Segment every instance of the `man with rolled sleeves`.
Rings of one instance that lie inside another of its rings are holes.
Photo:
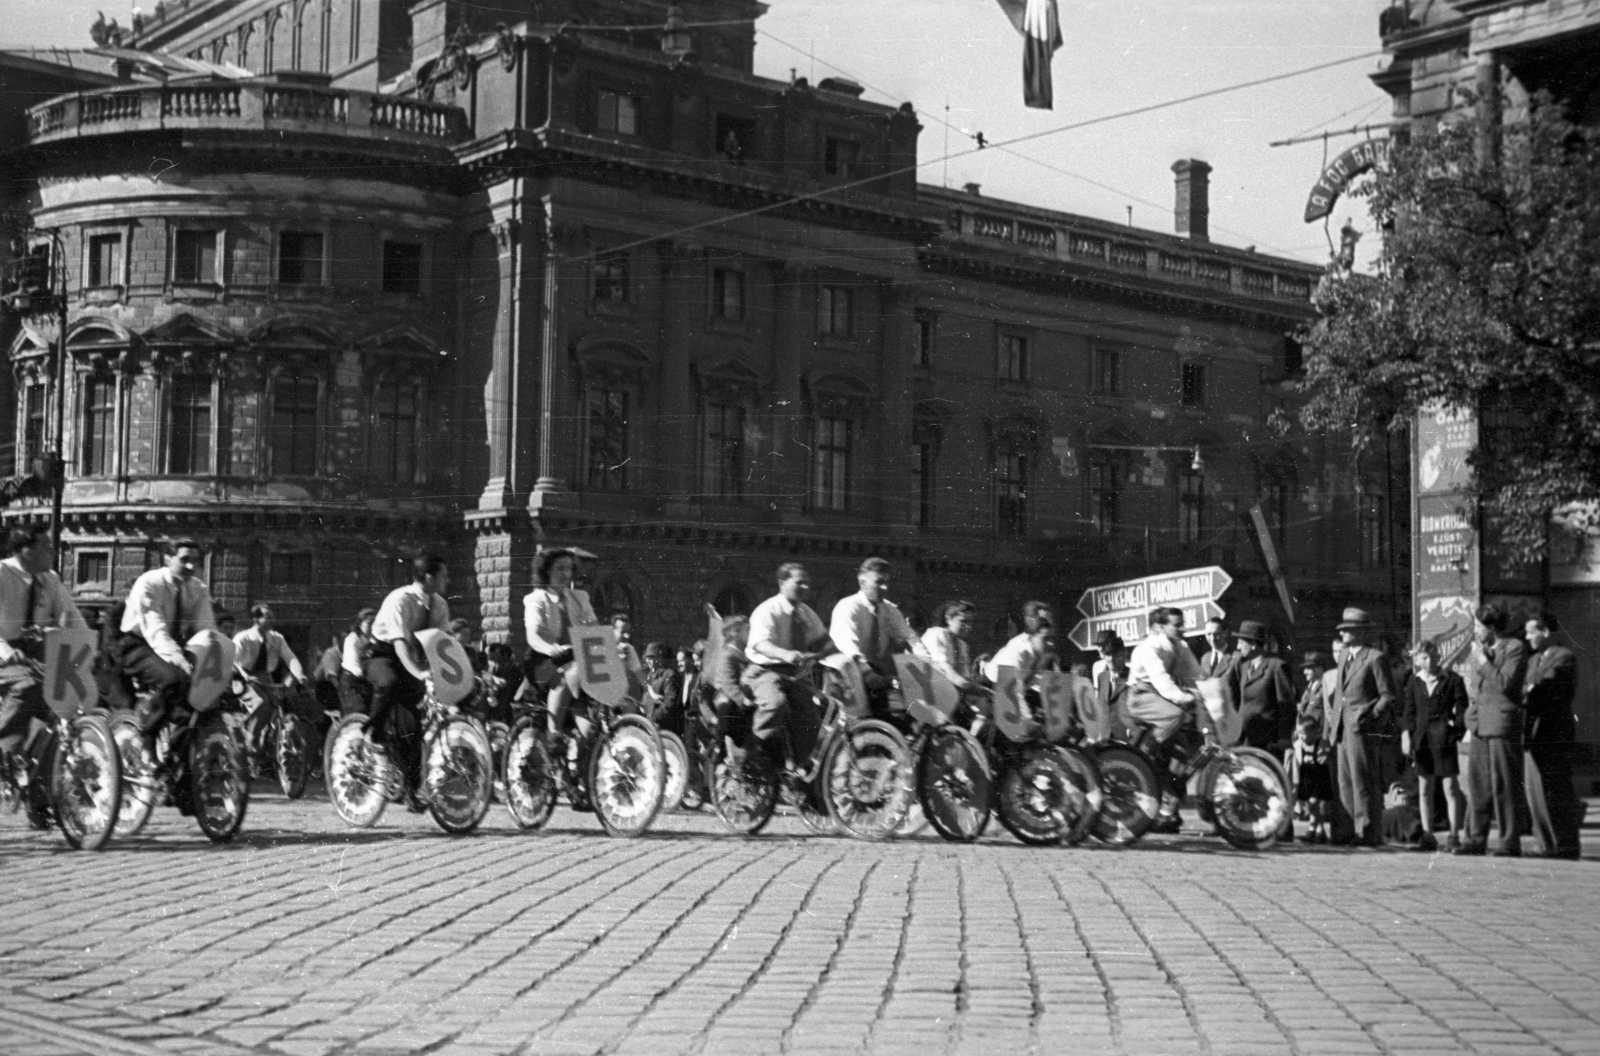
[[[1574,793],[1572,751],[1577,734],[1573,708],[1576,692],[1576,661],[1573,651],[1551,640],[1557,628],[1553,617],[1542,615],[1526,620],[1524,631],[1531,654],[1525,685],[1524,699],[1526,710],[1525,779],[1532,829],[1541,841],[1543,857],[1577,859],[1580,853],[1579,832],[1585,808]]]
[[[1469,812],[1467,838],[1455,853],[1465,855],[1485,854],[1491,819],[1497,824],[1499,840],[1492,853],[1496,856],[1520,857],[1520,837],[1530,830],[1524,787],[1522,749],[1524,714],[1523,699],[1528,663],[1526,646],[1521,640],[1506,636],[1507,613],[1499,605],[1480,605],[1474,615],[1474,637],[1466,680],[1470,698],[1466,716]]]
[[[1376,627],[1366,611],[1350,606],[1336,627],[1345,651],[1338,663],[1335,696],[1328,703],[1330,714],[1327,725],[1337,761],[1335,768],[1342,813],[1336,820],[1335,843],[1381,846],[1382,801],[1380,743],[1374,736],[1385,714],[1398,707],[1393,678],[1383,652],[1371,644]]]

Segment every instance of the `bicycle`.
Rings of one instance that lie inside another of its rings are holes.
[[[903,654],[896,657],[898,689],[905,697],[907,722],[913,727],[908,747],[915,761],[914,785],[920,810],[913,809],[896,835],[915,835],[912,820],[919,816],[944,839],[955,842],[973,842],[985,832],[992,816],[995,784],[987,750],[976,737],[951,720],[961,702],[961,692],[946,679],[936,676],[931,663]]]
[[[1092,830],[1103,801],[1099,770],[1092,756],[1076,746],[1060,743],[1072,722],[1060,696],[1046,684],[1039,693],[1039,707],[1044,713],[1042,720],[1032,714],[1031,691],[1017,683],[1015,669],[1002,667],[992,694],[992,719],[980,737],[995,773],[995,807],[1003,826],[1021,842],[1032,845],[1080,844]]]
[[[260,701],[247,726],[254,726],[254,744],[251,752],[253,769],[259,774],[275,776],[285,797],[291,801],[304,796],[311,769],[311,755],[316,738],[314,726],[295,709],[284,707],[285,696],[304,693],[297,687],[284,687],[249,676],[243,676],[246,686],[256,693]]]

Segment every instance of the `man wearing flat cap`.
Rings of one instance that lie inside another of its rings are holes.
[[[1279,754],[1287,747],[1292,737],[1295,711],[1291,681],[1282,661],[1266,655],[1266,628],[1261,622],[1246,620],[1241,623],[1235,636],[1237,647],[1235,658],[1227,673],[1229,690],[1236,707],[1230,732],[1232,744],[1248,746]]]
[[[1384,717],[1398,706],[1393,676],[1382,651],[1371,644],[1377,627],[1363,609],[1347,607],[1337,630],[1346,650],[1338,663],[1335,698],[1329,701],[1328,731],[1335,748],[1337,777],[1342,816],[1336,819],[1334,842],[1378,846],[1382,840],[1381,741],[1376,737]]]

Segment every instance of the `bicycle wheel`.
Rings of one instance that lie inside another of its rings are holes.
[[[791,771],[780,775],[780,800],[788,806],[811,834],[827,836],[837,835],[841,828],[826,805],[826,798],[817,793],[815,781],[804,781]]]
[[[510,727],[500,721],[490,721],[483,724],[489,741],[493,766],[492,801],[504,802],[506,796],[503,780],[505,757],[510,738]]]
[[[233,728],[218,713],[212,713],[194,732],[190,748],[191,799],[196,820],[202,831],[212,842],[221,843],[231,841],[241,826],[248,808],[250,779],[245,753]]]
[[[503,758],[502,779],[505,791],[505,803],[517,827],[526,831],[540,828],[545,824],[553,811],[560,788],[558,780],[553,770],[546,742],[541,729],[530,718],[518,719],[510,734]]]
[[[871,719],[853,723],[828,746],[822,764],[821,779],[828,810],[840,827],[859,839],[880,840],[894,833],[904,819],[912,799],[912,767],[908,747],[902,735],[887,723]]]
[[[688,786],[690,766],[687,750],[682,740],[677,735],[667,731],[658,731],[663,751],[665,773],[661,811],[667,812],[676,811],[681,804]]]
[[[1247,746],[1225,751],[1208,765],[1211,777],[1211,802],[1215,821],[1226,841],[1234,847],[1250,850],[1267,850],[1275,844],[1292,809],[1287,780],[1278,761],[1267,752]]]
[[[314,734],[308,723],[293,713],[283,712],[279,718],[276,742],[276,767],[279,784],[286,798],[290,800],[301,798],[304,794],[309,776],[310,762],[310,743]]]
[[[399,785],[399,775],[385,752],[370,738],[365,715],[353,714],[346,717],[335,727],[329,752],[326,779],[330,801],[341,818],[351,825],[364,828],[374,826],[382,815],[390,797],[390,790]]]
[[[780,790],[780,776],[764,752],[754,751],[745,753],[742,761],[731,761],[720,747],[708,764],[708,783],[713,809],[724,824],[733,832],[745,835],[758,834],[770,820],[776,808]]]
[[[601,734],[590,753],[588,772],[588,793],[597,817],[605,831],[612,836],[635,837],[646,831],[656,816],[661,806],[665,782],[665,763],[660,739],[653,723],[641,716],[625,715],[616,719],[609,729]]]
[[[998,788],[998,811],[1002,825],[1023,843],[1034,845],[1053,845],[1064,841],[1079,817],[1073,802],[1076,792],[1067,757],[1046,745],[1032,744],[1019,748],[1015,760],[1001,773]]]
[[[1107,745],[1096,750],[1096,757],[1103,791],[1101,808],[1093,829],[1096,839],[1115,846],[1125,846],[1137,842],[1153,825],[1158,815],[1161,797],[1161,777],[1147,757],[1135,749],[1121,745]]]
[[[1069,846],[1079,844],[1090,835],[1102,807],[1103,797],[1100,773],[1094,757],[1082,748],[1070,745],[1057,745],[1052,747],[1065,764],[1068,783],[1065,807],[1071,820],[1063,840]]]
[[[107,721],[99,715],[79,715],[67,724],[67,738],[56,743],[49,771],[51,802],[57,823],[69,845],[76,849],[99,850],[114,833],[121,798],[120,775],[120,753]]]
[[[156,757],[152,746],[142,733],[134,715],[127,711],[116,711],[110,716],[109,726],[118,749],[121,775],[121,799],[114,833],[120,837],[131,837],[142,831],[162,793],[162,782],[157,773]]]
[[[476,828],[488,811],[492,798],[493,756],[487,733],[476,720],[457,715],[448,718],[428,741],[424,753],[424,795],[430,814],[444,831],[454,834],[467,833]]]
[[[931,735],[924,743],[917,761],[916,787],[923,814],[943,839],[958,842],[971,842],[983,834],[990,819],[993,794],[993,777],[987,755],[981,744],[967,731],[955,726],[946,726]]]

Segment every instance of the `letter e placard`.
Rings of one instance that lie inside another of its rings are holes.
[[[98,633],[86,628],[52,628],[45,631],[44,640],[45,664],[44,696],[48,705],[58,716],[69,717],[79,710],[93,706],[97,702],[98,692],[94,670]]]
[[[571,639],[579,672],[579,682],[585,693],[595,700],[613,707],[620,706],[627,698],[628,684],[627,673],[618,644],[614,628],[608,625],[574,626],[571,630]]]

